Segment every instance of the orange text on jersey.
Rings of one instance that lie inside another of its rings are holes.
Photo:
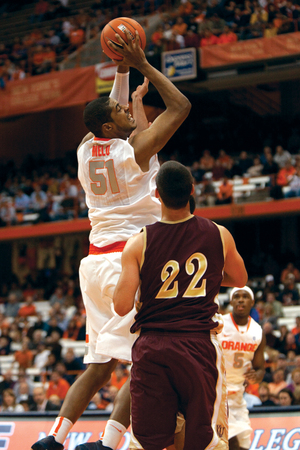
[[[106,146],[95,144],[92,148],[92,156],[94,157],[105,156],[109,156],[110,152],[110,145]]]
[[[228,350],[241,351],[254,352],[257,348],[257,344],[248,343],[242,342],[226,341],[222,341],[222,347],[225,351],[226,349]]]

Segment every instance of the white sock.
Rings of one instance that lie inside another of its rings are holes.
[[[108,420],[108,421],[105,428],[104,433],[102,440],[103,445],[112,448],[112,450],[116,450],[121,440],[127,429],[120,423],[114,420]]]
[[[55,440],[59,443],[63,444],[67,436],[73,425],[73,424],[69,419],[62,417],[57,417],[49,433],[49,436],[52,435],[54,436]]]

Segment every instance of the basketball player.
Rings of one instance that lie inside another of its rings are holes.
[[[121,271],[121,253],[128,238],[139,231],[145,224],[155,222],[160,216],[160,204],[154,197],[155,177],[158,169],[157,152],[163,147],[185,119],[190,111],[190,102],[166,77],[149,64],[143,51],[140,47],[138,33],[134,43],[127,32],[128,45],[119,37],[120,43],[124,46],[123,50],[117,49],[123,56],[122,64],[137,68],[156,88],[164,101],[166,109],[153,123],[150,127],[129,138],[137,126],[136,122],[129,112],[128,106],[120,103],[112,98],[105,97],[97,99],[88,104],[84,112],[85,125],[95,137],[87,134],[78,149],[79,179],[85,191],[92,228],[90,235],[90,255],[83,259],[80,266],[80,283],[87,316],[87,352],[84,363],[89,363],[88,368],[71,387],[48,437],[37,442],[32,446],[32,450],[62,450],[64,441],[73,424],[77,421],[93,396],[109,379],[118,359],[131,360],[131,346],[135,339],[129,330],[136,311],[134,307],[125,318],[115,315],[112,306],[112,300],[114,289]],[[129,425],[129,403],[121,407],[118,427],[113,424],[119,441]],[[81,444],[80,449],[95,449],[105,448],[105,442]]]
[[[265,338],[263,334],[261,326],[253,319],[250,316],[251,309],[254,304],[254,296],[252,291],[249,287],[245,286],[241,288],[236,287],[231,291],[230,298],[230,303],[232,307],[232,313],[223,316],[224,324],[223,330],[218,337],[222,344],[225,360],[226,374],[228,393],[229,417],[228,423],[229,445],[229,450],[236,450],[249,449],[250,443],[251,427],[246,402],[243,398],[245,381],[250,384],[259,383],[262,381],[265,372],[264,365],[264,356]]]
[[[176,161],[169,161],[161,166],[156,179],[158,196],[162,204],[162,221],[143,228],[143,232],[131,238],[126,245],[122,257],[122,272],[114,294],[115,311],[121,316],[126,316],[134,305],[136,289],[140,286],[140,308],[130,332],[135,333],[140,329],[140,334],[132,349],[131,395],[132,401],[132,421],[133,433],[145,450],[159,450],[173,444],[177,412],[183,413],[186,421],[185,450],[222,449],[227,449],[227,409],[223,354],[216,334],[222,329],[222,317],[218,313],[218,294],[220,286],[244,285],[247,279],[247,273],[242,259],[228,230],[208,220],[191,214],[189,200],[194,191],[193,180],[189,170]]]

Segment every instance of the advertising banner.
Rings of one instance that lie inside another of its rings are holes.
[[[95,86],[95,67],[92,66],[84,68],[78,68],[31,77],[23,80],[11,81],[7,83],[4,89],[0,91],[0,118],[11,116],[43,111],[52,109],[61,108],[83,104],[89,102],[97,97]]]
[[[251,418],[251,424],[253,429],[252,442],[250,450],[300,450],[300,433],[299,412],[294,415],[279,415],[267,417],[262,416],[260,417]],[[54,422],[54,418],[37,419],[31,418],[17,419],[11,418],[0,418],[0,450],[6,450],[29,449],[33,443],[37,440],[47,436]],[[87,441],[92,442],[98,440],[101,436],[105,428],[106,420],[100,416],[96,418],[84,418],[75,424],[68,436],[64,445],[66,450],[74,450],[76,446]],[[130,432],[127,431],[118,448],[120,450],[127,450],[130,439]]]
[[[110,93],[111,89],[112,89],[113,83],[117,69],[117,66],[112,62],[106,62],[98,64],[95,66],[96,78],[96,92],[99,94],[106,94]]]
[[[197,67],[196,48],[187,48],[185,49],[177,50],[165,52],[162,53],[162,68],[161,70],[164,75],[174,82],[182,80],[186,80],[196,78],[197,74]]]
[[[246,62],[264,60],[274,58],[300,54],[300,32],[293,32],[295,33],[284,34],[268,38],[263,38],[240,41],[233,43],[218,45],[214,45],[201,48],[201,59],[200,64],[202,68],[210,68],[214,67],[234,65]]]

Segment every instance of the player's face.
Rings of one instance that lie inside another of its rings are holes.
[[[129,107],[125,105],[120,105],[116,100],[110,99],[110,103],[112,108],[111,115],[112,120],[115,126],[116,132],[118,135],[123,133],[129,136],[136,127],[136,122],[129,112]]]
[[[251,298],[250,294],[246,291],[242,289],[237,291],[236,291],[233,296],[231,302],[231,304],[233,308],[233,313],[237,316],[242,317],[249,316],[252,307],[254,303],[254,302]]]

